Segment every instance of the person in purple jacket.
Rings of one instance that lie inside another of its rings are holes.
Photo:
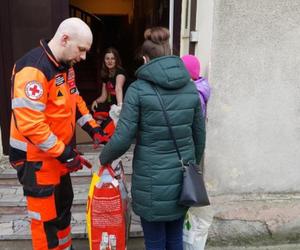
[[[199,94],[203,116],[206,117],[206,108],[208,100],[210,96],[211,88],[209,83],[207,79],[203,77],[200,76],[200,62],[196,56],[192,55],[185,55],[181,57],[181,58],[186,68],[189,73],[191,78],[194,82]]]

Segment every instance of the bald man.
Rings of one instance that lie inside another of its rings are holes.
[[[48,45],[54,55],[56,59],[62,63],[72,66],[76,63],[86,58],[86,53],[90,48],[92,44],[93,36],[90,29],[81,19],[77,18],[69,18],[62,22],[59,26],[56,33]]]
[[[70,173],[79,170],[85,165],[90,167],[74,148],[71,142],[74,135],[76,122],[93,138],[95,143],[99,144],[107,139],[98,125],[92,118],[83,100],[80,96],[75,81],[75,74],[72,66],[76,63],[85,60],[87,51],[91,48],[93,37],[90,28],[81,20],[77,18],[70,18],[63,21],[59,26],[53,38],[49,42],[41,39],[40,46],[30,51],[16,62],[13,70],[12,81],[12,112],[10,142],[10,163],[17,171],[18,177],[27,200],[28,215],[31,220],[32,241],[34,250],[57,249],[72,249],[70,221],[71,221],[71,208],[73,200],[73,191],[70,177]]]

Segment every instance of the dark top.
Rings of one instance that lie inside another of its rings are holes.
[[[121,68],[117,68],[114,76],[112,77],[103,78],[102,81],[102,82],[106,84],[106,89],[108,94],[107,101],[110,105],[115,104],[117,104],[116,95],[115,86],[116,88],[116,79],[118,75],[124,75],[126,80],[126,74],[125,70]]]

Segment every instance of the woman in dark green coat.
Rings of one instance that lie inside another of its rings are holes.
[[[182,233],[183,219],[188,207],[177,205],[182,183],[182,169],[171,138],[168,129],[159,100],[152,86],[154,84],[162,96],[179,149],[184,161],[193,161],[199,163],[203,154],[205,142],[205,123],[201,111],[201,107],[197,91],[194,84],[179,57],[171,55],[169,43],[169,32],[166,28],[156,27],[145,30],[144,35],[145,39],[141,50],[145,64],[136,71],[137,80],[131,84],[127,91],[117,127],[113,136],[100,155],[100,161],[102,165],[110,163],[126,152],[135,138],[136,145],[134,150],[132,184],[132,199],[134,212],[141,217],[144,234],[146,249],[165,250],[163,249],[182,250]]]

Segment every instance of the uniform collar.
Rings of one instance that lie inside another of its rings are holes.
[[[49,40],[42,39],[41,41],[40,39],[40,44],[41,46],[44,50],[49,59],[55,66],[56,67],[61,71],[68,70],[69,68],[70,67],[66,64],[58,62],[50,49],[48,45]]]

